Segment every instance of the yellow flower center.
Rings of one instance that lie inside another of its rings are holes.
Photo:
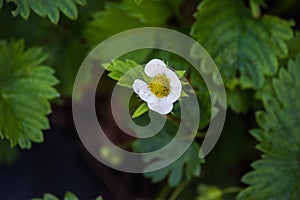
[[[156,95],[158,98],[162,98],[166,96],[170,93],[170,79],[165,76],[167,75],[163,74],[157,74],[149,84],[148,87],[152,93]]]

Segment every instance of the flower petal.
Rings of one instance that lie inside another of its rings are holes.
[[[141,89],[142,88],[146,86],[147,88],[147,83],[139,79],[136,79],[134,82],[132,87],[133,87],[134,92],[138,94]]]
[[[136,79],[133,84],[133,88],[134,92],[138,94],[140,98],[146,102],[150,103],[156,102],[158,100],[156,96],[152,93],[148,87],[148,84],[145,82],[139,79]]]
[[[173,104],[172,103],[168,103],[166,102],[166,98],[162,98],[164,99],[158,99],[160,100],[154,103],[148,103],[148,105],[149,109],[150,109],[163,115],[167,114],[172,111],[173,107]]]
[[[168,99],[166,101],[169,103],[174,103],[178,98],[175,94],[171,92],[166,98]]]
[[[178,87],[176,86],[181,85],[181,83],[177,75],[173,71],[169,69],[165,69],[165,73],[168,79],[169,77],[170,81],[170,85],[173,87]]]
[[[179,87],[171,87],[170,93],[167,97],[167,102],[172,103],[179,99],[181,95],[182,87],[180,83],[178,86]]]
[[[153,77],[160,73],[161,74],[163,74],[164,73],[166,68],[166,64],[162,61],[159,59],[154,59],[150,60],[145,66],[145,69],[144,70],[147,76],[152,77]]]
[[[158,101],[158,98],[152,93],[148,87],[145,87],[141,89],[138,94],[141,99],[148,103],[154,103]]]

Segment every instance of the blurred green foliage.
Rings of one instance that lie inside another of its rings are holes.
[[[55,24],[57,24],[59,20],[60,15],[60,11],[66,15],[69,18],[74,20],[77,19],[78,15],[76,4],[81,5],[81,6],[86,4],[86,0],[59,0],[61,1],[45,0],[42,1],[38,0],[11,0],[6,2],[12,2],[17,6],[16,9],[12,11],[12,15],[15,16],[19,15],[23,17],[24,19],[28,19],[30,15],[31,10],[32,10],[38,15],[41,17],[48,17],[51,22]],[[0,4],[0,8],[1,8],[4,0],[1,0]]]
[[[59,198],[58,198],[54,195],[49,193],[45,193],[43,196],[43,198],[35,198],[31,200],[59,200]],[[63,200],[79,200],[79,199],[76,195],[71,192],[70,193],[69,191],[65,193]],[[100,196],[96,198],[94,199],[96,200],[102,200],[104,199]]]
[[[246,186],[236,197],[240,200],[251,200],[282,199],[297,200],[300,195],[299,169],[300,145],[299,111],[300,65],[299,13],[297,9],[300,5],[298,1],[230,0],[215,1],[211,0],[172,0],[107,0],[103,1],[87,0],[14,0],[8,1],[0,0],[0,163],[12,163],[16,156],[15,146],[30,149],[33,142],[43,142],[43,130],[50,128],[47,116],[51,111],[49,101],[61,95],[61,103],[70,98],[76,74],[84,58],[90,50],[100,42],[113,35],[128,29],[149,26],[157,26],[175,29],[191,36],[201,44],[210,54],[219,68],[227,90],[227,101],[230,109],[223,134],[215,149],[205,162],[198,157],[201,144],[211,118],[218,111],[210,107],[215,103],[225,106],[217,97],[211,100],[208,90],[201,76],[183,59],[169,52],[148,49],[129,53],[119,58],[106,67],[108,77],[118,82],[120,86],[131,87],[133,80],[143,75],[143,65],[152,58],[159,58],[175,69],[185,71],[184,76],[194,88],[200,103],[201,117],[197,138],[185,154],[172,164],[158,171],[144,174],[148,178],[154,183],[160,182],[165,188],[158,194],[154,194],[149,198],[177,199],[220,200],[232,199],[235,194],[239,192],[241,186]],[[168,143],[173,137],[178,125],[174,121],[180,120],[180,110],[177,102],[166,125],[160,133],[151,138],[135,140],[131,148],[137,152],[146,152],[155,150]],[[148,120],[147,107],[134,97],[130,110],[137,122],[144,123]],[[253,141],[248,135],[248,130],[259,143],[256,148],[262,152],[262,157],[252,163],[253,171],[244,165],[257,157]],[[122,75],[137,65],[141,65],[140,70],[130,80],[121,79]],[[54,200],[59,198],[47,193],[42,199]],[[78,199],[74,194],[67,192],[64,199]],[[197,60],[202,56],[191,50],[191,56]],[[217,83],[209,69],[205,69],[207,74]],[[250,186],[243,185],[238,180],[243,175],[242,182]],[[232,183],[240,187],[231,189]],[[229,170],[235,171],[234,176]],[[205,59],[198,62],[205,63]]]
[[[256,147],[264,153],[261,159],[252,164],[254,171],[248,173],[243,177],[242,182],[252,185],[240,193],[237,199],[276,199],[297,199],[300,194],[300,185],[299,178],[300,166],[299,162],[300,144],[300,127],[298,122],[300,117],[298,112],[294,110],[299,110],[300,106],[297,100],[299,97],[300,82],[298,78],[300,74],[300,53],[295,60],[289,60],[287,69],[281,68],[277,77],[272,80],[272,90],[266,91],[263,95],[262,100],[266,111],[258,111],[256,114],[257,122],[261,128],[252,130],[251,133],[260,143]],[[286,88],[290,88],[288,91]]]

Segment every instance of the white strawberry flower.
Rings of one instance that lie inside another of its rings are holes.
[[[168,114],[173,108],[173,103],[177,101],[181,95],[182,86],[180,81],[178,77],[172,70],[168,69],[165,63],[159,59],[151,59],[145,66],[144,70],[146,75],[153,79],[148,83],[140,79],[136,79],[133,84],[133,90],[141,99],[145,101],[150,109],[161,114]]]

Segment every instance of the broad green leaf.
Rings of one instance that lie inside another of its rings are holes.
[[[199,5],[197,13],[195,14],[196,20],[192,28],[191,34],[210,54],[219,68],[227,87],[232,88],[239,84],[243,88],[261,88],[265,82],[265,78],[272,76],[277,72],[278,66],[278,57],[283,58],[288,55],[288,50],[285,41],[293,37],[293,32],[291,28],[295,22],[283,20],[275,16],[270,16],[266,15],[259,19],[253,18],[249,9],[244,5],[243,1],[237,0],[216,1],[212,0],[204,0]],[[192,55],[197,59],[196,53],[192,51]]]
[[[3,1],[5,0],[0,0],[0,9],[1,9],[3,5]]]
[[[170,9],[170,5],[169,1],[164,0],[156,1],[151,0],[145,1],[142,4],[138,5],[133,1],[131,0],[123,0],[121,5],[124,10],[128,15],[133,17],[137,19],[143,24],[145,24],[151,26],[157,26],[162,25],[169,19],[172,14],[172,9]]]
[[[136,28],[147,26],[161,26],[165,24],[169,18],[173,15],[173,11],[169,6],[177,6],[181,4],[181,0],[171,1],[162,0],[160,1],[154,1],[150,0],[144,1],[138,6],[134,0],[122,0],[121,2],[117,3],[108,2],[105,7],[105,9],[98,12],[94,15],[94,19],[90,22],[85,30],[85,37],[89,43],[95,45],[107,38],[120,32],[131,29]]]
[[[281,68],[278,74],[278,78],[273,78],[271,86],[272,90],[266,90],[264,95],[261,95],[265,111],[261,111],[257,113],[257,122],[261,128],[252,131],[251,134],[260,142],[256,147],[264,153],[261,159],[252,164],[254,170],[246,174],[241,180],[250,186],[242,191],[238,196],[238,200],[267,200],[265,199],[280,200],[284,199],[291,200],[298,199],[300,195],[300,164],[299,160],[300,154],[300,126],[299,122],[300,116],[299,112],[300,108],[299,97],[300,83],[299,79],[300,73],[300,53],[295,60],[289,60],[287,69]]]
[[[90,44],[96,45],[100,42],[109,37],[118,33],[129,29],[141,27],[142,23],[137,19],[128,15],[120,6],[119,4],[115,3],[108,3],[110,4],[106,4],[105,10],[97,12],[94,16],[92,21],[88,23],[87,27],[85,30],[85,34],[84,32],[85,37]]]
[[[132,116],[132,118],[136,118],[142,115],[148,111],[149,109],[146,103],[142,103],[134,112]]]
[[[14,18],[10,16],[9,10],[9,6],[7,6],[1,10],[0,21],[3,21],[0,24],[0,38],[10,40],[10,38],[24,38],[27,44],[34,46],[42,46],[45,53],[49,55],[45,63],[45,64],[54,68],[56,77],[61,81],[56,87],[63,97],[70,97],[72,94],[73,86],[77,72],[82,62],[89,50],[89,46],[85,41],[82,35],[83,29],[83,24],[86,24],[91,18],[91,14],[98,10],[103,6],[104,1],[89,1],[87,5],[79,10],[79,17],[76,22],[68,20],[64,17],[63,24],[55,27],[48,20],[42,19],[36,15],[32,15],[28,21],[24,20],[21,18]]]
[[[66,16],[69,18],[74,20],[78,17],[78,13],[76,4],[80,5],[82,6],[86,4],[86,0],[10,0],[10,2],[12,2],[16,4],[17,8],[13,11],[12,12],[13,16],[21,15],[24,19],[28,19],[30,14],[30,10],[32,9],[35,13],[41,17],[48,17],[51,22],[55,24],[57,24],[59,20],[60,15],[60,11],[61,12]]]
[[[0,41],[0,126],[0,137],[10,140],[11,146],[15,146],[17,144],[22,148],[31,148],[31,142],[43,142],[43,135],[42,130],[49,129],[49,124],[46,115],[51,112],[50,105],[48,100],[58,97],[59,95],[53,87],[59,82],[53,75],[55,71],[51,68],[42,64],[46,57],[40,48],[24,49],[24,41],[21,40],[7,44],[5,41]]]

